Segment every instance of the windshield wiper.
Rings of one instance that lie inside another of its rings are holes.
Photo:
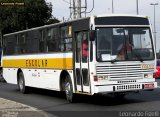
[[[144,61],[140,55],[135,52],[134,51],[133,49],[132,52],[140,61],[141,62],[143,62]]]
[[[115,59],[111,60],[111,62],[112,64],[118,61],[116,57]]]

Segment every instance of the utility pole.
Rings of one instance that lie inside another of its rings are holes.
[[[153,3],[149,4],[154,6],[154,34],[155,42],[154,40],[155,44],[155,52],[156,50],[156,32],[155,19],[155,6],[159,4],[157,3]]]
[[[139,9],[138,1],[139,0],[136,0],[137,11],[137,15],[139,14],[139,10],[138,7]]]
[[[94,0],[93,1],[93,5],[92,9],[88,12],[87,11],[87,0],[85,0],[85,6],[82,7],[81,4],[82,1],[80,0],[70,0],[70,17],[74,18],[72,19],[77,19],[82,17],[82,13],[84,13],[86,17],[86,13],[91,13],[93,11],[94,7]],[[81,10],[84,9],[84,11]]]
[[[71,10],[72,14],[71,12],[72,16],[73,19],[81,18],[81,12],[82,14],[81,10],[82,6],[81,8],[81,0],[73,0],[73,3],[71,3],[71,0],[70,1],[70,9],[73,9]],[[71,6],[72,5],[74,6]]]
[[[73,0],[73,19],[76,19],[76,9],[75,4],[75,0]]]
[[[81,18],[81,0],[77,0],[77,18]]]
[[[114,12],[114,4],[113,0],[112,1],[112,15]]]

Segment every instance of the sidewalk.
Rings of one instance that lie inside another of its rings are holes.
[[[1,98],[0,99],[0,117],[57,117],[55,116],[50,114],[43,111],[41,111],[37,109],[23,104],[8,100]]]

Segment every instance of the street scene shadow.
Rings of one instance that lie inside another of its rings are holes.
[[[123,98],[114,97],[113,95],[109,95],[105,94],[106,95],[92,95],[94,96],[79,95],[77,97],[77,103],[85,103],[97,105],[106,106],[110,106],[119,105],[133,103],[143,102],[143,100],[137,99],[129,99],[127,96]]]
[[[136,103],[151,102],[156,101],[160,101],[160,89],[158,88],[153,91],[141,91],[140,93],[136,94],[132,93],[128,95],[127,95],[123,98],[115,98],[114,96],[110,95],[94,95],[92,96],[88,95],[76,94],[76,101],[72,104],[77,103],[83,103],[96,105],[107,106],[112,106],[128,104]],[[36,95],[40,95],[44,97],[42,98],[46,98],[49,97],[49,99],[54,101],[55,98],[57,102],[58,101],[66,101],[64,102],[68,103],[65,96],[65,93],[63,92],[49,90],[34,88],[29,88],[29,91],[27,95],[32,94]],[[19,96],[20,94],[20,93],[16,85],[7,85],[7,83],[1,83],[1,87],[2,89],[5,88],[5,91],[18,94]]]
[[[153,99],[149,99],[143,100],[145,99],[140,96],[146,96],[144,95],[148,96],[146,95],[150,94],[145,92],[144,94],[133,94],[127,95],[123,98],[119,98],[115,97],[112,95],[92,95],[94,96],[87,95],[77,94],[75,95],[76,101],[72,104],[77,103],[75,104],[80,103],[85,103],[97,105],[106,106],[111,106],[127,104],[134,103],[139,103],[149,101],[155,101],[158,99],[153,97],[151,98]],[[47,96],[55,98],[62,100],[66,100],[67,103],[67,101],[65,97],[65,93],[63,92],[47,90],[34,88],[30,88],[30,90],[29,94],[36,94],[40,95]]]

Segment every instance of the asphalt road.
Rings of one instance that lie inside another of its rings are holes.
[[[1,83],[0,81],[0,97],[25,104],[57,115],[58,116],[66,117],[68,115],[72,115],[77,117],[79,116],[83,116],[82,113],[87,116],[97,116],[99,117],[108,115],[117,116],[121,116],[122,112],[130,111],[134,111],[137,112],[142,111],[143,113],[153,111],[160,111],[160,89],[158,88],[153,91],[145,91],[139,93],[141,94],[131,94],[127,95],[124,99],[120,100],[118,100],[115,98],[108,96],[82,96],[78,96],[78,102],[76,103],[68,103],[65,98],[63,94],[59,92],[45,90],[37,89],[31,89],[32,91],[28,94],[22,94],[16,89],[18,89],[16,85],[6,84],[8,83]],[[157,81],[160,85],[160,79],[157,79]],[[158,114],[160,117],[160,112]]]

